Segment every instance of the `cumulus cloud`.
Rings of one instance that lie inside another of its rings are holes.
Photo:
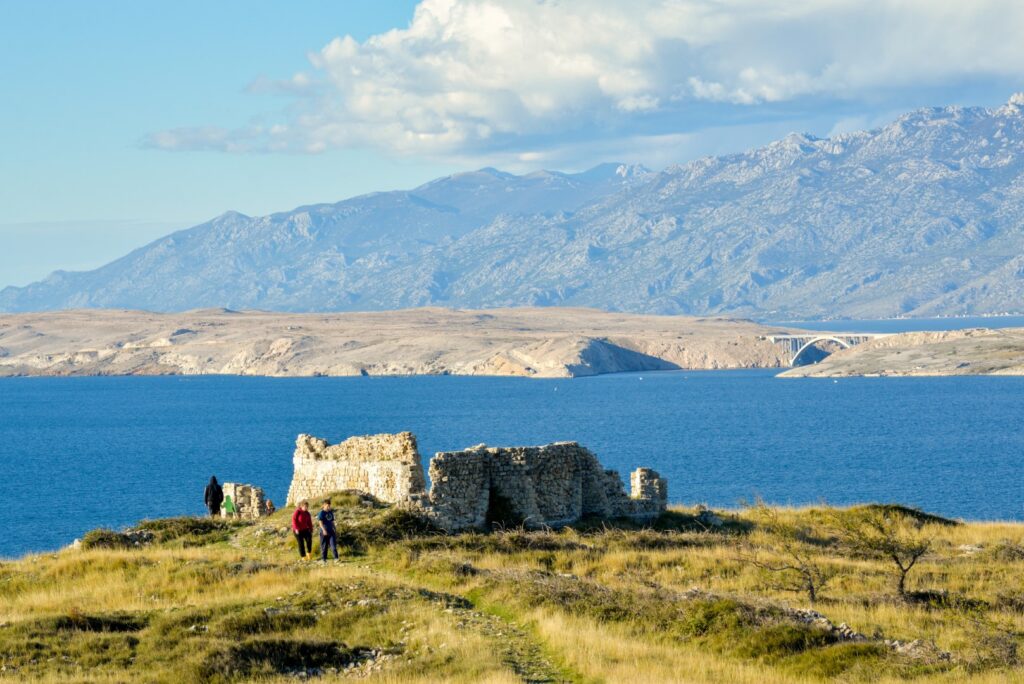
[[[296,99],[275,125],[233,130],[209,126],[169,130],[150,135],[146,144],[164,149],[317,152],[333,148],[371,146],[402,154],[454,157],[479,153],[528,154],[538,145],[566,145],[566,139],[601,140],[676,135],[708,125],[708,111],[722,113],[811,98],[846,102],[901,87],[934,85],[979,77],[1019,77],[1024,58],[1024,4],[1016,0],[810,0],[588,0],[422,0],[408,27],[375,35],[361,42],[345,35],[310,54],[310,69],[280,81],[258,78],[249,91],[290,95]]]

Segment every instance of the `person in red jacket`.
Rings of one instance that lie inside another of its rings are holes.
[[[313,528],[312,519],[308,509],[308,501],[302,500],[292,515],[292,529],[297,541],[299,553],[302,560],[310,560],[312,551],[312,532]]]

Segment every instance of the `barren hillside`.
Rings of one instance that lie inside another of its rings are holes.
[[[327,376],[441,374],[570,377],[616,372],[683,368],[700,369],[784,366],[788,360],[782,349],[758,337],[769,330],[746,320],[606,313],[589,309],[524,308],[475,311],[428,308],[381,313],[293,314],[208,310],[169,314],[116,310],[85,310],[0,316],[0,375],[100,375],[223,374],[282,376]]]

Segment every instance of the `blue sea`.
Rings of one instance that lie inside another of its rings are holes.
[[[202,489],[212,473],[221,480],[261,484],[276,503],[283,503],[291,475],[293,443],[301,431],[336,441],[353,434],[412,430],[424,455],[485,442],[492,445],[533,444],[575,439],[594,450],[605,464],[623,473],[643,464],[668,477],[671,501],[732,507],[758,496],[780,504],[900,502],[945,515],[970,519],[1024,519],[1024,377],[777,379],[772,371],[705,371],[614,375],[567,380],[467,377],[356,378],[130,377],[0,379],[0,558],[61,547],[96,526],[119,528],[143,518],[202,513]]]
[[[815,331],[845,332],[852,333],[892,333],[930,331],[940,331],[971,328],[1024,328],[1024,316],[1007,315],[1003,316],[972,316],[933,318],[900,318],[865,320],[836,319],[830,320],[765,322],[766,325],[787,329],[795,327]]]

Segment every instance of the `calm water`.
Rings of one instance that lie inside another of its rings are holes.
[[[952,318],[919,318],[864,320],[843,320],[770,322],[765,324],[784,328],[795,327],[812,330],[839,332],[865,332],[888,333],[927,331],[940,331],[970,328],[1015,328],[1024,327],[1024,316],[973,316]]]
[[[291,474],[291,452],[296,433],[309,432],[335,441],[348,435],[408,429],[419,435],[422,454],[484,442],[497,445],[577,439],[624,474],[637,465],[652,466],[669,478],[672,501],[728,506],[757,495],[779,503],[899,501],[943,514],[974,519],[1024,519],[1024,377],[796,379],[775,379],[770,370],[617,375],[571,380],[439,377],[282,379],[219,377],[0,379],[0,557],[61,546],[95,526],[121,527],[142,518],[202,512],[202,489],[209,476],[264,485],[274,502],[283,502]]]

